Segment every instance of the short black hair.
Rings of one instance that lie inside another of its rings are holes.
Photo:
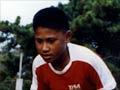
[[[44,27],[56,29],[65,31],[69,30],[69,26],[68,17],[63,11],[56,7],[55,7],[51,6],[53,7],[49,7],[38,11],[35,15],[33,19],[33,27],[34,31],[39,27],[41,26]]]

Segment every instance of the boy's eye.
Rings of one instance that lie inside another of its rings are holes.
[[[49,38],[45,40],[38,38],[36,38],[36,41],[40,44],[44,42],[52,44],[53,43],[57,40],[55,39],[53,39]]]
[[[53,43],[57,40],[55,39],[48,39],[47,42],[52,43]]]
[[[37,39],[36,40],[38,43],[42,43],[44,41],[41,39]]]

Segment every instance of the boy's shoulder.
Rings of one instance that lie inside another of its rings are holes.
[[[42,65],[46,64],[46,63],[40,55],[39,54],[34,58],[33,63],[33,68],[36,68]]]

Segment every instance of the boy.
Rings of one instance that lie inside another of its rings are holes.
[[[36,13],[33,20],[33,27],[35,34],[35,44],[39,55],[34,59],[33,64],[33,78],[31,88],[31,90],[111,90],[115,88],[116,87],[116,83],[111,73],[105,64],[99,56],[98,56],[90,50],[82,46],[70,43],[71,32],[69,30],[68,18],[63,11],[55,7],[51,7],[40,10]]]

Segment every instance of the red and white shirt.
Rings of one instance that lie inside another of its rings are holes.
[[[68,48],[70,56],[70,61],[65,67],[62,71],[58,71],[54,69],[50,63],[46,63],[40,55],[39,55],[34,59],[33,64],[33,78],[31,88],[31,90],[95,90],[99,89],[106,90],[111,90],[115,88],[116,87],[116,83],[111,73],[101,58],[93,52],[87,48],[82,46],[70,43],[68,43]]]

